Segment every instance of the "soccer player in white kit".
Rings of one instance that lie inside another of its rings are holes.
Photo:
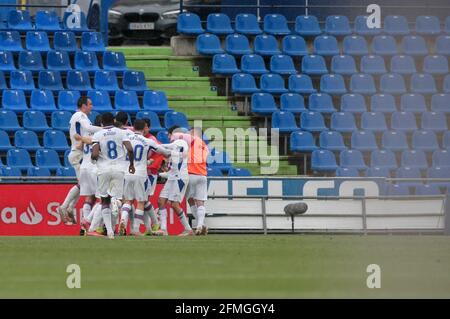
[[[102,205],[102,214],[103,220],[107,229],[108,238],[114,238],[114,232],[111,217],[111,197],[121,199],[123,195],[124,177],[124,167],[127,163],[125,149],[129,159],[128,173],[135,174],[134,161],[134,155],[132,146],[129,138],[127,132],[119,128],[113,126],[114,122],[114,116],[110,113],[104,113],[102,116],[103,129],[95,134],[92,139],[93,144],[91,160],[96,161],[98,172],[98,186],[96,196],[101,199]]]
[[[93,106],[91,100],[84,96],[83,96],[78,100],[77,107],[77,112],[73,114],[70,120],[70,129],[69,129],[71,145],[71,150],[68,156],[68,160],[75,170],[78,181],[80,177],[80,167],[83,154],[82,150],[76,148],[78,143],[75,139],[75,135],[85,136],[92,133],[98,132],[102,128],[97,126],[93,126],[88,116],[91,112]],[[75,224],[76,222],[73,212],[75,206],[79,199],[80,193],[80,186],[77,184],[71,188],[62,205],[57,208],[58,213],[61,215],[62,219],[65,223],[71,223]]]

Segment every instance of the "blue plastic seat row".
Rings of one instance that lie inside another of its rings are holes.
[[[28,10],[12,10],[8,12],[7,19],[7,28],[20,31],[35,30],[49,31],[54,32],[62,30],[69,30],[79,32],[89,31],[87,25],[85,13],[80,12],[80,25],[74,25],[68,21],[71,12],[65,12],[62,21],[61,20],[56,11],[47,11],[41,10],[36,12],[34,19],[32,19]]]
[[[28,168],[26,172],[26,177],[47,177],[52,176],[51,170],[45,167],[33,167]],[[7,167],[0,167],[0,176],[9,177],[18,177],[22,176],[21,170],[15,167],[11,167],[5,166]],[[75,171],[73,167],[61,167],[56,169],[56,176],[61,177],[75,177],[76,175]]]

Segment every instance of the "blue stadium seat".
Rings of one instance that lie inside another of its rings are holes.
[[[306,107],[305,109],[304,98],[300,94],[294,93],[286,93],[281,95],[280,100],[280,110],[283,111],[287,111],[291,112],[295,114],[297,113],[301,113],[307,111]]]
[[[20,130],[15,132],[14,139],[14,143],[15,147],[33,151],[41,148],[41,146],[39,143],[37,134],[35,132],[26,130]]]
[[[160,131],[165,130],[161,125],[158,115],[155,112],[151,111],[139,111],[136,115],[136,119],[149,119],[150,121],[150,130],[152,133],[156,133]]]
[[[392,73],[396,73],[404,75],[409,75],[417,72],[416,67],[414,60],[411,56],[399,55],[394,55],[391,60],[390,69]]]
[[[30,105],[31,110],[36,110],[44,112],[51,112],[56,111],[56,107],[54,97],[52,91],[48,90],[33,90],[31,94]]]
[[[309,110],[314,111],[312,112],[328,113],[332,113],[336,112],[336,108],[334,106],[333,101],[330,95],[325,93],[314,93],[309,96]]]
[[[17,71],[12,71],[10,75],[10,85],[11,89],[14,89],[30,91],[34,89],[35,89],[35,85],[33,77],[31,71],[25,70],[27,71],[23,71],[15,70]]]
[[[348,133],[357,130],[356,124],[355,123],[355,119],[352,113],[346,112],[336,112],[332,114],[331,118],[331,122],[330,129],[343,133]]]
[[[28,110],[28,108],[25,97],[24,92],[21,90],[5,90],[4,92],[3,90],[2,101],[3,109],[12,111],[17,112],[22,112]]]
[[[319,112],[313,112],[309,111],[311,112],[305,112],[301,113],[300,118],[300,125],[301,129],[306,131],[313,132],[320,132],[328,129],[325,125],[324,119],[323,115]]]
[[[57,130],[48,130],[44,132],[43,139],[43,144],[44,148],[51,149],[52,149],[56,151],[64,151],[70,148],[69,147],[65,134],[61,131]]]
[[[87,21],[86,16],[84,12],[79,12],[80,16],[79,17],[79,25],[74,23],[75,19],[70,16],[73,16],[72,12],[68,12],[66,11],[63,16],[63,21],[64,29],[69,29],[74,32],[81,33],[79,32],[89,31],[87,24]]]
[[[396,177],[400,179],[420,179],[422,178],[421,174],[420,169],[419,169],[415,167],[401,167],[396,170]],[[410,180],[411,181],[398,181],[397,184],[400,185],[408,187],[416,187],[422,185],[422,182],[418,181],[414,181]]]
[[[425,130],[430,130],[436,132],[442,132],[448,130],[447,121],[446,117],[444,113],[436,112],[424,112],[422,113],[421,124],[421,128]]]
[[[76,39],[74,33],[69,31],[64,31],[62,32],[55,32],[54,35],[54,49],[57,51],[61,51],[74,52],[78,50]]]
[[[291,133],[290,138],[290,150],[293,152],[311,152],[318,149],[318,148],[315,143],[314,137],[313,137],[312,133],[305,131],[296,131]]]
[[[61,76],[59,71],[49,71],[45,70],[39,72],[38,83],[38,85],[39,89],[46,90],[59,91],[64,89],[62,82]]]
[[[67,89],[71,90],[86,91],[92,90],[90,79],[88,72],[84,71],[75,70],[71,70],[67,72],[67,80],[66,78]]]
[[[359,35],[364,36],[372,36],[380,34],[382,29],[380,28],[369,28],[367,25],[367,16],[364,16],[360,15],[355,18],[354,25],[354,32]]]
[[[415,30],[417,34],[426,35],[436,35],[440,33],[441,32],[440,23],[439,19],[435,16],[418,16],[417,15],[416,20]]]
[[[446,93],[447,94],[434,94],[431,99],[431,110],[437,112],[439,112],[450,113],[450,94]]]
[[[138,99],[138,97],[135,91],[128,91],[120,90],[115,93],[115,109],[119,111],[123,111],[131,113],[135,113],[141,110]]]
[[[446,167],[450,167],[450,151],[445,149],[441,150],[435,150],[432,155],[432,164],[433,166]]]
[[[114,71],[119,72],[126,71],[127,69],[126,60],[124,54],[121,52],[117,52],[105,51],[103,55],[103,69],[106,70]]]
[[[377,75],[386,73],[385,61],[384,61],[383,57],[376,55],[366,55],[361,58],[360,67],[360,69],[361,73],[364,73]]]
[[[361,151],[371,151],[378,150],[378,146],[376,142],[375,136],[372,132],[366,131],[353,131],[351,138],[351,148],[354,149]]]
[[[428,94],[432,94],[437,93],[436,85],[433,76],[429,74],[428,74],[417,73],[413,74],[411,78],[411,82],[410,91],[413,93]]]
[[[93,91],[88,91],[87,95],[89,99],[91,99],[93,107],[97,112],[110,112],[113,110],[109,94],[107,91],[95,90],[91,90]]]
[[[420,36],[406,36],[402,39],[401,44],[401,50],[403,54],[414,56],[424,56],[428,54],[428,49],[424,38]]]
[[[21,170],[26,170],[31,167],[33,166],[31,160],[30,156],[27,150],[23,149],[19,149],[15,148],[17,149],[12,149],[7,152],[7,166],[14,168],[17,168]]]
[[[31,130],[37,132],[42,132],[48,129],[49,129],[45,115],[45,114],[40,111],[25,111],[23,114],[23,125],[24,129],[29,130]]]
[[[76,69],[94,73],[95,72],[99,70],[99,67],[97,57],[95,52],[89,51],[77,51],[75,54],[74,64],[74,68]]]
[[[0,167],[0,174],[1,176],[10,177],[18,177],[22,176],[21,170],[19,168],[15,167]]]
[[[369,53],[369,51],[366,39],[364,37],[356,35],[351,35],[353,36],[346,36],[343,41],[343,54],[349,55],[353,55],[358,56],[365,55]]]
[[[13,53],[10,51],[0,51],[0,70],[3,71],[11,71],[16,70],[16,68],[14,62]]]
[[[371,154],[371,166],[374,167],[383,167],[392,170],[397,169],[398,166],[394,152],[393,152],[389,150],[374,150]]]
[[[237,14],[235,18],[235,31],[238,33],[248,35],[257,35],[262,33],[262,31],[259,25],[257,17],[253,14],[245,13],[240,13],[242,14]]]
[[[276,111],[272,113],[272,120],[271,118],[272,123],[271,125],[272,129],[278,129],[280,133],[284,134],[285,133],[290,133],[299,129],[296,123],[295,119],[294,114],[288,111]]]
[[[196,48],[198,53],[205,55],[223,54],[225,51],[222,49],[220,40],[217,36],[213,34],[209,34],[205,33],[206,34],[201,34],[197,37],[196,42]]]
[[[387,130],[387,126],[384,114],[379,112],[364,112],[361,116],[361,129],[367,131],[378,132],[382,132],[386,130]]]
[[[336,161],[335,155],[330,151],[326,150],[316,150],[312,152],[311,159],[311,167],[313,171],[319,171],[317,172],[325,171],[323,172],[331,171],[335,171],[338,167]]]
[[[141,92],[142,92],[148,89],[144,72],[140,71],[126,71],[123,73],[122,86],[124,90],[134,91]]]
[[[373,112],[392,113],[396,111],[397,111],[396,105],[394,97],[390,94],[375,94],[371,96],[371,111]]]
[[[445,24],[444,28],[445,33],[450,34],[450,16],[446,16],[448,17],[445,20]]]
[[[438,186],[434,184],[425,184],[421,185],[417,185],[415,189],[415,195],[422,196],[426,196],[441,195],[441,192]]]
[[[205,31],[202,27],[201,21],[199,16],[197,14],[191,13],[182,13],[178,16],[177,23],[177,30],[179,33],[193,35],[197,35],[205,32]]]
[[[390,178],[390,169],[389,169],[385,167],[371,167],[366,171],[366,175],[367,177],[378,178],[384,177],[385,178]]]
[[[259,55],[255,55],[251,54],[253,55],[246,55],[242,56],[241,61],[241,68],[242,72],[248,73],[251,74],[264,74],[269,72],[266,67],[265,64],[264,59]]]
[[[47,66],[48,70],[51,70],[64,72],[68,71],[72,69],[68,53],[64,51],[49,51],[47,55]]]
[[[448,132],[445,132],[442,139],[443,140],[442,144],[443,142],[443,148],[448,149],[450,149],[450,131],[446,131]]]
[[[8,26],[9,29],[18,30],[29,30],[33,29],[33,27],[31,21],[30,12],[27,10],[12,10],[8,12],[7,22]]]
[[[312,80],[308,75],[304,74],[299,74],[295,75],[291,75],[288,80],[288,83],[289,91],[300,94],[310,94],[316,92],[316,88],[315,90],[313,86]]]
[[[63,164],[64,162],[64,167],[72,167],[72,166],[69,161],[68,158],[69,153],[70,155],[70,150],[66,150],[64,153],[64,157]]]
[[[256,114],[270,115],[274,112],[278,111],[277,105],[275,103],[274,96],[268,93],[256,93],[252,95],[251,102],[251,111]]]
[[[268,14],[264,16],[264,24],[263,26],[264,32],[269,34],[276,35],[286,35],[291,33],[291,32],[288,26],[286,18],[283,15],[279,14]]]
[[[394,184],[388,183],[387,186],[386,195],[389,196],[409,196],[410,194],[409,188],[408,185],[398,184]]]
[[[102,53],[106,50],[103,40],[102,34],[99,32],[83,32],[82,34],[81,43],[81,47],[83,51]]]
[[[77,91],[63,90],[65,91],[60,91],[58,95],[58,106],[59,110],[72,111],[76,111],[78,99],[80,98],[80,93],[81,92]]]
[[[296,17],[295,30],[296,33],[302,36],[316,36],[321,34],[322,32],[317,17],[316,17],[312,15],[300,15]]]
[[[29,167],[27,171],[27,176],[30,177],[44,177],[51,176],[51,173],[49,169],[48,168],[40,167]]]
[[[225,42],[225,49],[227,53],[232,55],[239,56],[252,53],[249,42],[248,38],[244,35],[240,34],[231,34],[226,37]]]
[[[95,72],[94,81],[94,85],[95,89],[100,90],[102,90],[110,92],[114,92],[120,89],[119,88],[117,77],[115,72],[113,71],[104,71],[102,70],[100,71]]]
[[[353,168],[342,167],[338,167],[335,174],[336,174],[336,177],[349,177],[347,178],[356,177],[360,177],[358,170]]]
[[[72,113],[68,111],[53,111],[51,117],[51,125],[53,129],[62,131],[67,132],[69,131],[69,123],[72,116]]]
[[[207,19],[207,23],[206,30],[211,33],[221,35],[230,34],[234,32],[233,28],[231,27],[231,23],[229,18],[228,15],[220,13],[213,13],[208,15]]]
[[[321,131],[319,138],[319,142],[320,148],[332,151],[342,151],[348,149],[345,145],[344,140],[341,134],[341,133],[334,131],[323,131],[322,133]]]
[[[255,79],[251,74],[241,73],[237,73],[232,76],[232,81],[231,90],[233,93],[244,94],[251,94],[259,92],[259,88],[258,90],[255,80]]]
[[[286,54],[292,56],[304,56],[309,54],[307,45],[303,37],[296,35],[288,35],[283,38],[282,43],[282,48],[283,54]]]
[[[324,74],[320,79],[320,90],[321,92],[333,95],[339,95],[347,93],[347,88],[346,90],[345,85],[344,78],[339,74]]]
[[[288,91],[285,87],[284,79],[279,74],[275,74],[269,73],[271,74],[263,74],[260,79],[260,87],[261,91],[262,91],[274,94],[278,94],[287,93]]]
[[[391,129],[399,131],[410,132],[417,130],[417,126],[415,117],[413,113],[409,112],[393,112],[391,118]]]
[[[190,127],[188,123],[188,120],[185,114],[181,112],[169,111],[171,112],[166,112],[164,116],[164,126],[168,129],[175,125],[179,126],[180,127],[189,129]]]
[[[243,177],[252,176],[250,171],[248,169],[242,168],[237,168],[231,167],[228,172],[228,176],[237,177]]]
[[[254,40],[254,52],[257,54],[264,56],[270,56],[278,54],[282,54],[278,47],[278,43],[275,37],[271,35],[261,34],[263,35],[257,35]]]
[[[406,93],[406,85],[403,76],[398,74],[392,73],[386,73],[381,76],[380,81],[380,90],[382,93],[395,95],[396,94],[402,94]]]
[[[378,35],[373,38],[372,43],[372,52],[377,55],[385,56],[389,56],[394,55],[398,53],[396,40],[393,36],[385,35]]]
[[[425,152],[422,150],[418,150],[412,149],[414,150],[405,150],[402,152],[401,159],[401,166],[416,167],[414,168],[423,169],[427,169],[428,165]]]
[[[235,58],[231,55],[225,54],[217,54],[213,56],[212,68],[212,72],[218,74],[232,74],[237,73],[240,71],[237,67]]]
[[[210,177],[222,177],[223,175],[222,171],[220,169],[213,167],[207,167],[207,176]]]
[[[232,164],[229,155],[224,151],[220,151],[213,149],[207,158],[207,163],[208,165],[216,168],[221,170],[223,172],[228,172],[228,171],[232,166]]]
[[[450,56],[450,36],[448,35],[442,35],[438,37],[437,36],[435,43],[435,52],[438,54]]]
[[[61,29],[59,18],[57,12],[52,10],[50,11],[45,10],[45,11],[40,10],[36,12],[35,18],[35,22],[36,30],[51,31],[60,31]]]
[[[26,46],[27,50],[34,51],[42,52],[46,52],[50,51],[50,46],[48,37],[46,32],[30,31],[28,31],[26,35]]]
[[[335,15],[333,16],[329,16],[326,18],[325,25],[325,32],[332,35],[337,36],[343,36],[351,34],[352,32],[349,21],[347,17],[342,15]]]
[[[390,35],[396,35],[394,36],[402,35],[406,35],[410,33],[410,31],[407,19],[403,16],[391,15],[389,15],[384,18],[384,32]]]
[[[0,130],[0,150],[1,152],[6,151],[10,150],[8,149],[12,149],[15,148],[11,145],[9,137],[6,131]],[[0,159],[0,168],[2,165],[2,163]]]
[[[364,159],[363,155],[360,151],[356,150],[342,150],[340,154],[340,166],[346,168],[352,168],[358,170],[363,170],[367,169],[367,166]]]
[[[314,54],[324,56],[329,56],[338,55],[340,52],[337,40],[334,36],[324,35],[320,35],[322,36],[317,36],[314,40],[313,44],[313,48]]]
[[[166,94],[162,91],[145,91],[143,101],[143,109],[145,110],[152,111],[158,114],[164,114],[169,111],[171,111],[171,110],[168,105],[168,102]]]
[[[341,104],[340,108],[341,112],[362,113],[367,111],[367,108],[366,103],[364,98],[365,97],[360,94],[345,94],[341,96]]]
[[[50,170],[54,170],[56,171],[57,169],[62,167],[60,162],[59,157],[56,151],[51,149],[41,149],[36,151],[36,166],[39,167],[46,168]]]
[[[367,74],[363,74],[359,73],[361,74],[355,74],[351,76],[350,83],[350,90],[352,93],[356,93],[365,95],[370,94],[375,94],[376,90],[374,80],[372,76]]]
[[[388,150],[395,151],[401,151],[409,149],[409,147],[405,133],[404,133],[400,131],[385,131],[382,135],[382,139],[381,143],[383,148]]]
[[[5,51],[18,52],[23,51],[20,35],[18,31],[0,31],[0,48]]]
[[[401,96],[400,103],[400,107],[401,111],[411,112],[416,113],[421,113],[427,111],[427,109],[424,96],[420,94],[404,94]]]
[[[0,70],[0,90],[4,90],[8,89],[5,78],[4,72]]]
[[[61,167],[56,170],[56,176],[61,177],[75,177],[76,175],[75,169],[72,167]]]
[[[431,166],[427,171],[427,177],[430,178],[442,179],[445,178],[450,178],[450,167],[437,167]],[[428,182],[431,184],[435,185],[439,187],[447,187],[447,191],[448,190],[449,184],[448,182]]]
[[[17,116],[15,112],[14,111],[6,110],[0,110],[0,129],[9,132],[13,132],[18,130],[22,128],[19,124]]]
[[[444,79],[443,90],[444,93],[450,93],[450,75],[446,75]]]
[[[301,66],[302,68],[302,72],[307,74],[314,75],[320,75],[328,73],[328,70],[325,61],[323,57],[318,55],[308,55],[303,57]]]
[[[161,131],[159,131],[156,136],[157,140],[161,143],[163,144],[167,144],[170,143],[169,137],[168,136],[168,132],[165,130]]]
[[[291,57],[287,55],[273,55],[270,60],[270,68],[271,72],[286,75],[292,74],[296,74],[298,72],[295,68],[294,63]]]
[[[438,75],[443,75],[448,73],[449,71],[449,67],[447,57],[440,55],[429,55],[424,58],[423,68],[423,72]]]
[[[356,67],[355,61],[353,57],[349,55],[335,55],[337,56],[333,56],[331,63],[331,72],[343,75],[352,75],[350,74],[358,73],[358,71]]]
[[[436,134],[431,131],[421,130],[419,131],[414,131],[412,135],[412,148],[417,150],[428,151],[433,151],[439,148],[439,146]]]

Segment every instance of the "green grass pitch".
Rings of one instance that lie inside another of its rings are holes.
[[[51,237],[0,237],[0,298],[334,298],[450,298],[450,238],[442,236],[400,236],[300,235],[210,235],[203,237],[124,237],[111,240],[105,238]],[[378,264],[381,268],[381,289],[367,289],[366,280],[369,275],[366,271],[369,264]],[[70,274],[65,270],[69,264],[78,264],[81,269],[81,289],[68,289],[65,282]]]

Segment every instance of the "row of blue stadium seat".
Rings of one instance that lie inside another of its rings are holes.
[[[29,177],[47,177],[52,176],[51,172],[48,168],[40,167],[31,167],[27,169],[26,176]],[[22,176],[22,171],[15,167],[0,167],[0,176],[9,177],[18,177]],[[63,167],[56,169],[56,176],[61,177],[75,177],[76,175],[75,171],[73,167]]]
[[[144,91],[142,104],[140,102],[136,91],[131,91],[119,90],[114,93],[114,110],[112,106],[109,93],[106,91],[88,89],[87,93],[93,102],[94,111],[101,112],[119,110],[135,113],[143,110],[156,111],[158,114],[170,111],[165,94],[161,91]],[[58,111],[53,94],[50,90],[31,90],[30,109],[28,106],[24,91],[20,90],[4,90],[2,93],[2,111],[7,110],[20,113],[30,110],[49,112]],[[80,91],[59,91],[58,96],[58,103],[59,110],[75,111],[78,99],[80,96]]]
[[[8,151],[15,148],[21,148],[34,151],[42,148],[53,149],[53,150],[63,152],[69,149],[69,147],[66,136],[63,131],[57,130],[51,130],[49,129],[43,132],[43,146],[40,145],[37,134],[33,131],[25,130],[19,130],[15,132],[14,137],[14,145],[11,144],[8,136],[6,132],[0,130],[0,151]]]
[[[375,35],[383,32],[390,35],[406,35],[411,33],[408,21],[404,16],[392,15],[385,16],[384,20],[383,29],[379,28],[367,28],[367,16],[357,16],[354,23],[354,29],[351,28],[349,19],[345,16],[341,15],[333,15],[326,18],[324,29],[322,29],[317,18],[312,15],[301,15],[296,17],[295,26],[292,31],[289,27],[286,18],[280,14],[268,14],[264,16],[263,29],[261,29],[256,15],[246,13],[238,14],[235,19],[235,28],[233,28],[230,19],[226,14],[218,13],[213,13],[208,15],[206,23],[206,32],[221,35],[231,34],[235,32],[245,34],[254,35],[264,33],[276,35],[284,35],[294,33],[305,36],[316,36],[323,32],[331,35],[340,36],[349,35],[353,33],[364,35]],[[415,23],[415,33],[423,35],[435,35],[443,32],[450,33],[450,15],[445,21],[445,25],[442,29],[439,20],[436,16],[423,16],[417,16]],[[193,13],[184,13],[179,15],[177,23],[177,29],[179,33],[194,35],[204,33],[200,17]]]
[[[47,51],[46,67],[44,67],[43,60],[40,51],[20,51],[18,59],[18,68],[21,70],[27,70],[36,72],[47,69],[57,71],[69,71],[73,70],[68,53],[64,51]],[[86,71],[94,72],[103,69],[103,70],[121,72],[128,70],[125,59],[124,54],[120,52],[105,51],[103,54],[102,65],[99,65],[96,53],[91,51],[79,51],[75,53],[74,64],[74,68]],[[17,70],[12,53],[8,51],[0,51],[0,70],[5,71],[15,71]]]
[[[370,53],[380,55],[387,55],[402,54],[416,56],[423,56],[432,52],[448,56],[450,53],[450,36],[444,35],[437,37],[430,51],[425,39],[421,36],[406,36],[401,39],[399,51],[395,38],[391,36],[378,36],[373,38],[370,51],[366,38],[359,36],[346,36],[342,41],[342,52],[340,48],[338,39],[333,36],[317,36],[313,41],[312,51],[309,51],[307,43],[303,37],[296,35],[289,35],[284,37],[281,42],[282,47],[280,51],[278,41],[274,36],[268,35],[259,35],[254,38],[252,48],[249,40],[245,35],[237,34],[228,35],[225,40],[225,45],[223,50],[219,37],[213,34],[206,33],[198,36],[196,42],[196,48],[199,54],[210,55],[227,53],[233,55],[238,56],[255,53],[264,56],[269,56],[283,54],[291,56],[302,56],[313,54],[327,56],[343,54],[356,56],[367,55]]]

